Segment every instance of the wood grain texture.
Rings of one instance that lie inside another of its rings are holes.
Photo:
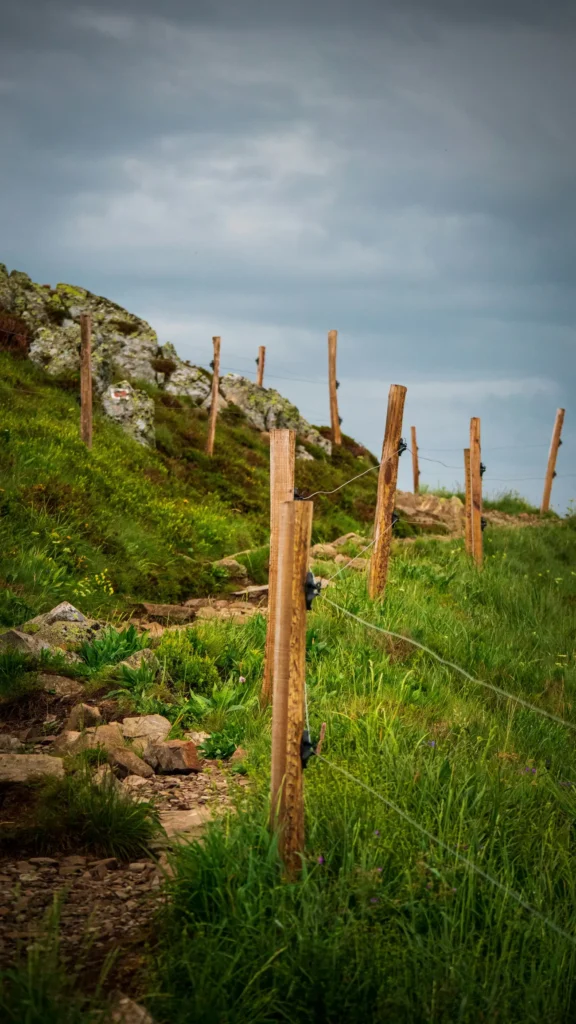
[[[465,490],[465,549],[468,554],[472,554],[472,517],[471,494],[470,463],[470,448],[464,449],[464,468]]]
[[[472,555],[477,565],[481,567],[483,560],[483,540],[481,524],[482,512],[482,479],[480,470],[481,458],[481,444],[480,419],[474,416],[470,422],[470,469],[471,491],[471,533]]]
[[[285,800],[284,824],[280,836],[280,847],[288,875],[295,876],[301,868],[301,858],[304,848],[304,825],[303,774],[301,758],[301,744],[305,722],[304,699],[306,644],[306,620],[305,583],[309,565],[309,552],[312,528],[313,502],[294,502],[294,519],[289,667],[287,737],[284,792]]]
[[[210,412],[206,450],[207,455],[212,456],[214,451],[217,416],[218,416],[219,392],[220,360],[220,355],[221,339],[218,335],[212,338],[214,354],[213,359],[213,370],[211,400]]]
[[[265,365],[266,347],[261,345],[259,348],[258,362],[256,383],[258,387],[263,387]]]
[[[91,343],[91,316],[83,313],[80,318],[81,340],[80,373],[81,404],[80,433],[81,439],[88,448],[92,447],[93,420],[92,403]]]
[[[294,543],[294,509],[296,504],[293,500],[281,503],[278,512],[278,560],[277,597],[275,611],[269,610],[269,624],[274,617],[276,642],[272,651],[274,660],[272,666],[273,686],[271,769],[271,827],[283,828],[285,817],[285,804],[286,796],[284,784],[286,768],[288,714],[288,695],[290,672],[290,658],[292,607],[292,578]]]
[[[561,441],[561,435],[564,419],[565,409],[558,408],[556,415],[549,453],[543,494],[540,512],[544,513],[549,511],[550,505],[552,486],[555,473],[556,462],[558,451]]]
[[[414,494],[419,494],[419,479],[420,475],[419,468],[418,450],[417,441],[416,430],[415,426],[411,426],[411,446],[412,456],[413,478],[413,488]]]
[[[279,521],[280,507],[284,502],[293,501],[294,493],[295,455],[296,436],[294,431],[286,429],[278,429],[270,431],[270,535],[268,617],[261,701],[264,706],[272,700],[272,683],[274,671],[274,643],[276,623],[276,606],[279,540]]]
[[[340,426],[337,393],[337,330],[331,330],[328,334],[329,372],[329,395],[332,438],[332,444],[339,447],[342,443],[342,438]]]
[[[378,492],[374,531],[374,548],[370,564],[369,585],[369,595],[371,600],[384,595],[387,580],[389,557],[392,538],[392,523],[398,471],[398,449],[401,436],[404,405],[407,388],[401,385],[391,385],[389,393],[386,424],[378,482]]]

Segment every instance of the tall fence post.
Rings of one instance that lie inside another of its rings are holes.
[[[305,583],[308,570],[313,511],[312,502],[282,502],[279,515],[280,536],[273,707],[271,776],[271,822],[279,831],[279,849],[289,876],[294,876],[299,872],[304,846],[304,815],[301,747],[305,722],[304,703],[306,640],[306,606]]]
[[[561,435],[565,412],[564,408],[558,408],[556,415],[549,453],[543,494],[540,511],[542,513],[549,512],[551,493],[553,480],[556,474],[555,469],[558,450],[561,443]]]
[[[412,455],[413,477],[413,486],[414,494],[419,494],[419,478],[420,474],[419,469],[418,451],[416,431],[415,426],[411,426],[411,447]]]
[[[80,375],[81,404],[80,433],[81,439],[90,450],[92,446],[93,421],[92,416],[92,385],[91,362],[91,316],[83,313],[80,318],[81,340]]]
[[[378,492],[374,531],[374,547],[370,564],[369,587],[369,596],[373,599],[384,594],[387,578],[389,557],[391,545],[392,523],[398,471],[399,446],[401,438],[403,413],[405,399],[407,388],[401,385],[390,385],[385,432],[378,481]]]
[[[208,434],[206,449],[206,454],[213,457],[219,398],[220,353],[221,338],[218,335],[212,338],[214,354],[212,367],[213,369],[211,401]]]
[[[259,353],[257,363],[257,374],[256,383],[258,387],[263,387],[264,373],[265,364],[266,346],[259,346]]]
[[[482,486],[480,418],[472,417],[470,423],[470,470],[471,492],[471,532],[472,554],[477,565],[481,566],[483,559],[482,512]]]
[[[332,438],[332,444],[339,447],[342,443],[342,439],[338,406],[337,391],[338,386],[337,375],[337,330],[330,330],[328,334],[329,366],[329,388],[330,410]]]
[[[264,705],[270,702],[272,695],[272,684],[274,668],[275,633],[278,575],[279,543],[279,517],[281,504],[294,499],[295,448],[296,435],[293,430],[277,429],[270,432],[270,544],[269,567],[268,616],[261,703]]]
[[[472,554],[472,515],[471,492],[470,465],[470,447],[464,450],[464,465],[465,487],[465,549],[468,554]]]

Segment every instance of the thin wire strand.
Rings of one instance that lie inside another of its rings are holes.
[[[555,933],[576,945],[576,938],[556,924],[540,911],[525,900],[520,894],[489,874],[468,858],[464,856],[432,833],[396,804],[376,791],[346,770],[318,754],[318,759],[369,793],[396,813],[429,840],[450,854],[486,881],[512,899],[525,910],[540,920]]]
[[[309,495],[304,496],[304,500],[309,500],[319,495],[330,495],[336,493],[356,480],[380,468],[380,463],[351,478],[342,484],[332,490],[319,490]]]
[[[458,672],[472,682],[519,704],[525,708],[576,732],[576,724],[572,723],[525,700],[521,697],[510,693],[495,685],[474,677],[461,667],[443,658],[430,648],[410,638],[371,623],[361,618],[325,596],[325,601],[338,610],[364,626],[387,635],[404,641],[420,649],[431,656],[440,663]]]
[[[348,568],[353,561],[358,558],[361,558],[364,553],[376,542],[373,538],[358,554],[350,558],[348,562],[347,562],[339,568],[337,572],[336,572],[326,580],[326,583],[329,583]]]

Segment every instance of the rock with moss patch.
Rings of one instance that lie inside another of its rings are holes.
[[[123,430],[139,443],[145,446],[153,446],[155,442],[154,401],[144,392],[136,389],[125,379],[118,384],[109,386],[102,397],[102,405],[105,413],[121,426]]]
[[[8,754],[0,754],[0,784],[26,784],[48,776],[59,778],[64,776],[63,762],[61,758],[44,755],[10,753]]]
[[[171,372],[164,388],[169,394],[188,397],[195,405],[201,405],[209,397],[211,389],[211,378],[203,369],[183,362],[178,359],[175,363],[175,369]]]
[[[301,416],[298,408],[273,389],[260,388],[247,378],[231,373],[223,377],[220,383],[220,389],[226,401],[240,408],[251,425],[260,431],[268,432],[272,429],[284,428],[295,430],[298,437],[302,440],[321,449],[330,455],[332,450],[331,442],[325,438]]]

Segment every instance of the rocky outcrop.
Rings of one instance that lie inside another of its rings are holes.
[[[410,492],[396,491],[395,506],[396,510],[403,514],[409,522],[426,532],[442,532],[455,536],[464,535],[464,506],[459,497],[443,498],[430,494],[414,494]]]
[[[211,373],[179,358],[171,342],[159,345],[156,333],[148,323],[107,299],[78,286],[59,284],[54,288],[34,283],[26,273],[8,270],[0,263],[0,313],[19,322],[28,333],[28,356],[52,376],[65,376],[78,373],[80,361],[80,319],[82,314],[90,314],[92,326],[92,371],[95,390],[101,398],[104,411],[140,444],[154,444],[154,402],[136,385],[140,381],[156,385],[170,395],[185,397],[198,406],[209,409],[211,402]],[[298,459],[309,459],[314,457],[301,443],[308,444],[331,454],[331,442],[325,438],[300,415],[299,410],[275,390],[262,388],[246,378],[235,374],[229,374],[220,380],[219,409],[231,403],[241,409],[252,426],[265,434],[274,428],[295,429],[299,440]]]
[[[121,426],[126,433],[139,443],[146,446],[152,446],[155,441],[155,409],[153,400],[143,391],[135,389],[128,381],[124,380],[117,384],[109,386],[102,396],[102,405],[104,412]]]
[[[246,378],[230,372],[220,382],[220,390],[226,401],[241,409],[250,425],[262,432],[268,432],[273,429],[285,428],[294,430],[299,439],[321,449],[330,455],[332,450],[331,442],[325,438],[301,416],[299,409],[273,389],[262,388]]]

